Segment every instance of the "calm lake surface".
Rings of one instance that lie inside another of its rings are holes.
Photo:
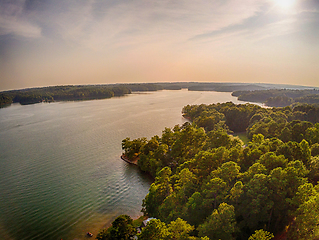
[[[140,172],[136,166],[129,165],[120,159],[121,151],[121,141],[127,137],[133,138],[144,137],[149,138],[154,135],[160,135],[164,127],[172,127],[177,124],[182,124],[186,121],[181,114],[182,107],[188,104],[214,103],[232,101],[236,103],[242,103],[228,93],[212,92],[193,92],[185,90],[133,94],[123,97],[101,100],[70,102],[45,103],[23,106],[15,104],[11,106],[0,110],[0,223],[1,239],[25,240],[34,239],[60,240],[87,239],[85,233],[90,230],[96,236],[98,230],[109,225],[119,214],[127,214],[136,217],[140,216],[142,200],[148,192],[152,180]]]

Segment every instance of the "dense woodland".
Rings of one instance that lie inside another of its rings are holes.
[[[209,239],[213,240],[250,239],[272,239],[274,235],[278,239],[300,239],[307,240],[319,238],[319,188],[317,184],[319,177],[319,107],[311,105],[299,105],[294,107],[276,108],[264,108],[251,104],[237,105],[230,102],[221,104],[185,106],[182,114],[192,122],[172,128],[165,128],[161,137],[155,136],[150,139],[142,138],[131,140],[127,138],[121,141],[125,156],[130,159],[138,159],[138,165],[141,170],[150,173],[155,179],[143,201],[142,212],[147,216],[156,218],[138,235],[139,239]],[[229,133],[246,131],[250,140],[247,146],[238,138]],[[115,239],[106,234],[101,234],[99,239]]]
[[[283,107],[288,106],[295,103],[319,104],[319,89],[305,89],[301,90],[291,89],[269,89],[267,90],[243,91],[234,91],[231,95],[238,97],[238,100],[256,102],[260,102],[264,103],[268,106],[275,107]]]

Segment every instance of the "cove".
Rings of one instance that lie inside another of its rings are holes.
[[[243,103],[226,92],[202,92],[182,90],[174,91],[165,90],[156,92],[140,93],[135,93],[122,97],[101,100],[66,102],[43,103],[23,106],[14,104],[6,108],[0,109],[0,167],[2,171],[0,177],[0,224],[1,238],[11,240],[50,239],[77,240],[86,239],[85,233],[89,231],[96,235],[98,230],[109,225],[119,214],[128,214],[134,218],[140,215],[142,201],[148,191],[151,180],[136,167],[121,160],[121,141],[127,137],[133,138],[161,135],[161,131],[166,127],[172,127],[177,124],[182,124],[186,121],[181,114],[182,107],[188,104],[205,104],[231,101],[235,103]]]

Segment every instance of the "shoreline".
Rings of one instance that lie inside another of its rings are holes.
[[[137,161],[138,163],[138,158],[137,158],[132,161],[127,158],[123,153],[120,157],[121,159],[130,164],[132,164],[138,166]]]

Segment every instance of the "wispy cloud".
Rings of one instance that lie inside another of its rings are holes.
[[[276,5],[276,1],[270,1],[260,1],[255,6],[255,11],[248,15],[242,15],[241,21],[236,22],[215,30],[209,31],[193,36],[188,40],[193,41],[198,41],[202,42],[213,41],[217,42],[222,39],[228,38],[230,41],[225,42],[225,44],[234,44],[235,41],[240,41],[240,37],[245,41],[249,40],[254,42],[268,38],[273,38],[277,36],[288,35],[304,30],[302,25],[312,23],[317,26],[319,22],[319,1],[300,1],[291,9],[281,9]],[[314,33],[316,29],[313,29],[312,33]]]
[[[19,36],[28,37],[41,37],[41,29],[37,26],[31,23],[28,18],[23,12],[24,8],[24,1],[0,1],[0,35],[14,34]]]
[[[187,42],[188,40],[203,41],[233,34],[252,32],[251,35],[264,28],[268,29],[275,25],[283,25],[284,22],[288,23],[292,19],[292,15],[273,12],[274,0],[248,0],[244,1],[230,0],[218,0],[212,1],[202,0],[194,1],[190,0],[174,1],[167,0],[157,1],[138,0],[124,1],[104,1],[100,0],[78,1],[74,0],[64,1],[56,1],[16,0],[14,1],[0,1],[0,36],[11,33],[26,37],[46,37],[52,39],[56,38],[71,44],[78,44],[93,49],[100,50],[111,47],[145,46],[147,44],[178,44]],[[313,0],[299,2],[299,11],[310,13],[317,13],[318,9],[317,2]],[[265,36],[271,36],[270,31],[265,31]],[[274,37],[279,33],[274,31]]]
[[[230,26],[241,23],[246,19],[254,16],[260,7],[261,2],[253,0],[247,0],[244,4],[234,0],[220,1],[211,1],[203,0],[195,1],[187,0],[175,2],[167,0],[159,1],[134,0],[130,1],[103,1],[99,0],[83,1],[48,1],[23,0],[7,3],[6,1],[1,3],[1,34],[13,33],[17,35],[39,37],[42,33],[43,37],[59,38],[69,41],[81,43],[93,48],[113,45],[130,45],[138,42],[142,44],[154,42],[178,42],[185,41],[193,36],[198,36]]]

